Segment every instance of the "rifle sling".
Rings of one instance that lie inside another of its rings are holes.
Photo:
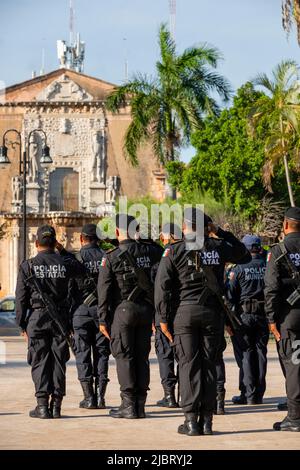
[[[288,268],[288,270],[293,280],[298,280],[298,284],[300,284],[300,273],[292,262],[288,254],[288,252],[285,245],[283,241],[278,244],[281,251],[281,255],[275,260],[275,263],[279,263],[278,262],[281,258],[285,258],[284,259]]]

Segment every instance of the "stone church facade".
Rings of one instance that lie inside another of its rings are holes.
[[[0,132],[1,146],[4,132],[9,129],[15,129],[21,133],[23,149],[31,130],[42,129],[45,133],[53,162],[48,169],[42,168],[39,163],[43,144],[43,133],[31,133],[29,149],[29,161],[27,183],[27,256],[35,255],[34,235],[38,226],[45,223],[54,225],[58,233],[58,239],[66,245],[67,249],[74,250],[79,249],[79,236],[82,225],[87,222],[99,220],[101,216],[111,213],[114,209],[116,198],[120,195],[126,195],[129,199],[148,194],[161,201],[165,196],[165,176],[148,146],[141,149],[139,158],[140,164],[135,169],[125,160],[122,148],[125,133],[130,121],[130,107],[124,108],[117,116],[106,111],[104,103],[106,97],[114,88],[113,84],[66,69],[60,69],[50,73],[7,88],[5,98],[0,101]],[[0,296],[14,292],[18,267],[21,260],[22,233],[21,226],[22,198],[22,183],[19,173],[19,154],[20,148],[16,134],[11,132],[7,134],[5,141],[11,163],[0,169],[0,226],[3,225],[5,235],[0,241],[0,281],[2,288]]]

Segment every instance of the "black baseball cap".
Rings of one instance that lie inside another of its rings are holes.
[[[53,227],[49,225],[44,225],[40,227],[39,227],[37,231],[37,239],[40,244],[53,243],[55,242],[56,238],[56,233],[54,227]]]
[[[97,239],[99,238],[97,234],[97,228],[96,224],[90,223],[83,225],[83,227],[81,233],[83,235],[92,238]]]
[[[138,224],[137,220],[132,216],[127,214],[117,214],[116,217],[116,227],[122,230],[127,231],[129,230],[129,227],[132,231],[136,231],[137,230],[139,225]]]
[[[300,222],[300,208],[298,207],[291,207],[287,209],[284,216],[286,219],[298,221]]]
[[[201,221],[203,217],[204,228],[205,227],[207,227],[209,222],[210,224],[212,221],[211,217],[204,213],[201,209],[194,207],[186,207],[184,211],[184,221],[193,225],[196,225],[197,221]]]

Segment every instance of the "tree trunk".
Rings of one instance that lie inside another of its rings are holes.
[[[290,202],[291,206],[295,206],[295,204],[292,189],[291,185],[290,174],[288,165],[287,154],[285,153],[283,157],[284,163],[285,173],[288,190]]]
[[[285,145],[284,134],[282,117],[280,115],[280,125],[281,137],[281,141],[283,152],[283,157],[285,172],[286,179],[288,190],[290,202],[291,206],[295,206],[291,183],[290,174],[288,165],[287,154],[285,150]]]
[[[171,196],[172,200],[176,200],[177,198],[177,193],[176,189],[172,188],[171,189]],[[174,146],[172,142],[171,149],[171,157],[170,159],[173,163],[175,158],[174,151]]]

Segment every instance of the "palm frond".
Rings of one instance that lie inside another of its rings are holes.
[[[250,81],[252,82],[254,86],[258,86],[264,88],[270,93],[274,93],[275,91],[275,86],[274,82],[271,81],[266,74],[262,73],[263,74],[259,74],[254,78]]]
[[[187,48],[181,55],[177,57],[176,61],[176,65],[179,71],[188,69],[192,70],[202,65],[207,64],[215,68],[217,65],[219,60],[223,58],[222,55],[218,49],[213,47],[209,46],[205,43],[196,47]]]

